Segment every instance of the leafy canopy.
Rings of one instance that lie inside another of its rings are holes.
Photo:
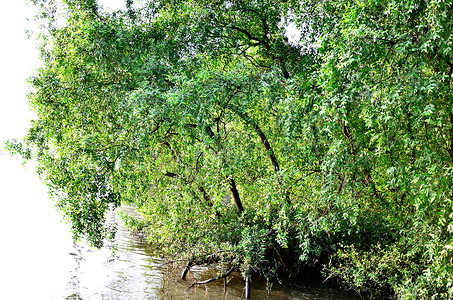
[[[105,212],[111,204],[134,203],[145,218],[142,224],[130,219],[131,226],[148,227],[149,242],[162,244],[169,253],[181,254],[198,263],[211,259],[233,263],[245,270],[250,267],[268,277],[293,265],[325,267],[326,275],[338,277],[359,292],[393,292],[403,299],[453,296],[452,260],[453,242],[453,175],[452,26],[451,1],[246,1],[143,1],[139,6],[128,0],[126,11],[105,12],[94,0],[65,0],[62,5],[52,6],[53,1],[33,0],[41,6],[43,67],[29,80],[34,90],[29,99],[37,117],[23,143],[11,142],[9,148],[27,158],[34,157],[63,214],[71,221],[73,232],[99,246],[109,231],[103,224]],[[288,26],[297,28],[299,39],[288,41]]]

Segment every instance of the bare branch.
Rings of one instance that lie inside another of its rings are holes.
[[[189,289],[196,285],[198,285],[197,286],[206,284],[214,281],[217,280],[225,278],[231,274],[235,269],[234,265],[233,267],[231,267],[229,271],[223,274],[213,278],[207,279],[209,280],[201,281],[199,282],[195,280],[188,288]]]

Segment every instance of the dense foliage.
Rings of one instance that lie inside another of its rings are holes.
[[[30,81],[34,90],[29,99],[37,117],[23,143],[11,142],[8,147],[27,158],[34,157],[62,212],[71,221],[73,232],[99,246],[109,231],[102,224],[109,204],[134,203],[145,220],[128,220],[131,225],[147,228],[149,242],[162,245],[169,254],[185,256],[194,262],[223,261],[273,277],[277,271],[295,272],[301,267],[314,267],[363,294],[393,293],[400,299],[453,299],[453,111],[452,86],[453,8],[450,0],[414,1],[384,0],[380,1],[242,0],[143,1],[136,5],[129,0],[125,11],[106,12],[93,0],[65,0],[63,5],[52,6],[53,1],[33,0],[40,9],[43,66]],[[296,28],[296,38],[288,38],[288,28]]]

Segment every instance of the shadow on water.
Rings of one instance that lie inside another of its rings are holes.
[[[114,241],[106,243],[103,248],[98,250],[81,243],[75,243],[73,248],[69,255],[73,258],[75,266],[66,287],[66,300],[108,300],[179,299],[244,299],[244,281],[238,271],[229,276],[226,292],[223,280],[218,280],[197,288],[189,288],[193,278],[204,280],[217,276],[218,270],[213,267],[193,267],[187,280],[178,280],[168,275],[168,265],[161,259],[155,256],[156,249],[148,245],[143,239],[128,232],[119,216],[112,211],[108,222],[117,223],[118,230]],[[274,282],[269,297],[265,280],[258,277],[252,277],[252,299],[287,299],[320,300],[336,299],[343,300],[361,299],[356,295],[348,294],[327,284],[323,284],[318,281],[303,281],[289,280],[281,284]],[[127,207],[121,209],[124,213],[134,214],[133,208]]]
[[[258,276],[252,276],[252,282],[251,299],[288,299],[311,300],[350,300],[361,299],[358,295],[340,290],[340,289],[329,284],[324,284],[318,280],[297,280],[287,279],[281,283],[273,282],[271,290],[269,295],[266,285],[266,281],[262,278]],[[170,282],[164,290],[163,296],[167,299],[244,299],[244,280],[239,272],[232,273],[228,278],[227,288],[225,291],[223,280],[218,280],[196,288],[188,289],[192,280],[192,276],[200,281],[216,277],[219,271],[214,268],[198,267],[193,267],[191,276],[185,281],[178,280]]]

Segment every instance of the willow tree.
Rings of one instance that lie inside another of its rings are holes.
[[[29,98],[37,116],[23,143],[10,143],[10,149],[36,158],[41,175],[50,188],[62,213],[70,220],[75,236],[85,236],[98,247],[110,230],[102,225],[108,204],[135,203],[145,221],[129,220],[131,226],[147,227],[149,242],[161,244],[167,253],[187,257],[191,264],[224,261],[245,272],[254,270],[270,278],[280,270],[295,272],[301,266],[325,269],[327,276],[336,276],[359,292],[392,292],[403,298],[452,295],[452,210],[453,116],[451,96],[451,4],[443,1],[370,1],[366,2],[270,1],[144,1],[139,8],[129,0],[125,11],[106,12],[94,0],[66,1],[54,11],[47,1],[32,1],[41,6],[43,66],[30,81],[34,91]],[[298,28],[299,40],[288,41],[288,26]]]
[[[204,262],[206,256],[218,256],[246,269],[265,262],[264,255],[279,245],[273,241],[278,230],[274,228],[274,220],[292,204],[293,195],[283,171],[292,159],[286,156],[285,118],[280,113],[288,107],[285,82],[300,69],[298,60],[312,60],[312,52],[303,54],[286,40],[281,18],[289,12],[289,6],[279,7],[278,3],[232,3],[186,2],[148,3],[141,8],[129,7],[127,11],[105,12],[93,1],[65,1],[59,8],[64,17],[55,23],[57,13],[48,7],[46,1],[36,1],[45,12],[44,19],[49,21],[44,27],[42,53],[44,65],[30,81],[35,91],[30,96],[31,105],[38,114],[26,139],[38,162],[39,170],[55,197],[58,206],[69,220],[76,236],[85,236],[96,245],[100,245],[108,232],[102,225],[109,203],[134,202],[152,228],[149,237],[152,242],[162,244],[170,251],[190,253],[192,260]],[[20,150],[22,145],[12,143],[9,148]],[[218,230],[218,235],[212,235],[212,230]]]

